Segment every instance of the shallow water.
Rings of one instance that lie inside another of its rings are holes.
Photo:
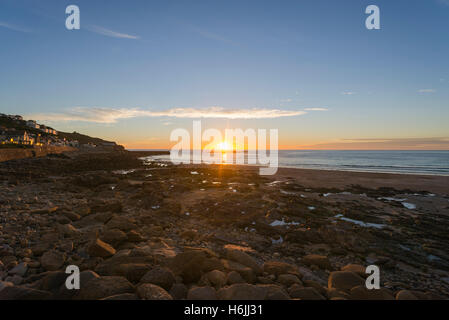
[[[421,174],[442,175],[449,176],[449,151],[368,151],[364,150],[360,151],[342,150],[280,150],[278,156],[278,167],[285,167],[347,171],[370,172],[398,173],[411,174]],[[152,156],[151,159],[165,161],[171,160],[169,155],[163,155],[159,156]],[[228,156],[224,162],[231,164],[236,162],[231,160],[232,156]],[[246,154],[246,163],[248,163],[249,154]]]

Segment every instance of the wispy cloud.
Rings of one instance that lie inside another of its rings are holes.
[[[422,89],[418,90],[418,93],[434,93],[437,91],[434,89]]]
[[[5,22],[0,21],[0,27],[6,28],[11,30],[19,32],[28,33],[32,32],[32,30],[22,27],[18,26]]]
[[[328,108],[315,107],[313,108],[306,108],[303,110],[310,111],[328,111]]]
[[[118,32],[95,25],[92,25],[87,27],[88,30],[95,33],[106,36],[116,38],[128,39],[132,39],[136,40],[141,38],[140,37],[136,35],[132,35],[124,33]]]
[[[355,95],[356,93],[357,92],[349,91],[344,91],[340,93],[343,95]]]
[[[38,120],[55,121],[81,121],[103,123],[114,123],[118,120],[139,117],[163,117],[186,118],[215,118],[238,119],[270,119],[274,118],[299,116],[307,113],[304,111],[299,111],[260,108],[244,109],[227,109],[215,106],[207,108],[174,108],[162,111],[158,111],[144,110],[136,108],[120,108],[116,109],[110,108],[97,108],[77,107],[61,113],[31,114],[26,117]]]

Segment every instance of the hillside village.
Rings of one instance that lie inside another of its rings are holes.
[[[116,142],[111,142],[96,138],[92,138],[88,136],[80,134],[76,132],[70,133],[60,132],[46,125],[37,123],[35,120],[24,120],[22,116],[18,115],[9,115],[0,113],[0,148],[29,148],[43,146],[67,146],[79,148],[93,148],[100,147],[104,148],[113,147],[117,147]]]

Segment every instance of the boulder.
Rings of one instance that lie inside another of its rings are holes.
[[[104,242],[99,239],[96,239],[89,245],[88,250],[89,255],[95,257],[99,257],[104,258],[112,256],[116,253],[116,251],[112,246],[107,243]]]
[[[302,284],[301,280],[295,275],[293,274],[282,274],[278,276],[277,281],[282,284],[288,287],[289,287],[294,284]]]
[[[357,286],[361,285],[365,285],[365,280],[355,273],[348,271],[334,271],[329,275],[328,282],[328,288],[334,288],[342,290],[349,290]]]
[[[321,284],[316,281],[312,280],[303,280],[303,283],[304,287],[312,287],[316,289],[321,295],[326,296],[327,292],[326,288],[321,285]]]
[[[145,273],[145,274],[140,280],[141,283],[149,283],[157,285],[165,289],[166,290],[170,290],[170,289],[175,282],[175,277],[172,271],[167,268],[159,267],[157,267],[152,269]]]
[[[13,269],[9,270],[9,274],[13,275],[17,275],[22,277],[25,276],[26,272],[27,272],[28,268],[27,262],[21,262],[21,263],[14,267]]]
[[[322,269],[327,270],[331,270],[331,265],[329,259],[325,256],[313,254],[311,254],[303,257],[301,260],[303,263],[309,266],[315,265]]]
[[[341,271],[348,271],[353,272],[364,278],[368,277],[367,276],[366,272],[366,267],[363,266],[358,264],[350,264],[343,266],[341,269]]]
[[[255,285],[247,284],[234,284],[230,286],[220,289],[217,293],[219,299],[224,300],[261,300],[265,299],[267,292],[265,289]]]
[[[221,261],[224,267],[227,271],[233,271],[238,272],[245,281],[250,283],[254,283],[256,279],[255,273],[254,273],[253,269],[252,269],[237,262],[229,260],[223,259]]]
[[[101,240],[114,246],[116,246],[122,243],[127,240],[127,236],[126,233],[118,229],[107,229],[100,238]]]
[[[140,298],[144,300],[170,300],[174,299],[172,297],[167,291],[160,287],[156,285],[148,283],[144,283],[144,284],[139,285],[137,289],[137,293]]]
[[[177,300],[184,299],[186,298],[188,291],[187,287],[184,284],[180,283],[174,283],[169,292],[172,297]]]
[[[41,264],[43,268],[50,271],[54,271],[60,269],[63,265],[66,259],[66,258],[65,254],[55,250],[51,250],[53,251],[48,251],[43,254],[40,260]]]
[[[289,291],[290,296],[293,298],[304,300],[325,300],[325,296],[324,298],[315,288],[311,287],[301,287],[303,288],[297,287],[295,287],[290,290]]]
[[[389,290],[385,288],[375,289],[367,289],[365,285],[361,285],[359,286],[353,287],[350,291],[349,295],[351,300],[394,300],[394,298],[393,294]]]
[[[114,215],[109,221],[106,225],[107,228],[112,229],[118,229],[124,231],[128,231],[137,228],[136,224],[135,224],[129,219],[125,217],[121,216]]]
[[[238,249],[230,248],[226,248],[226,256],[228,260],[232,260],[237,262],[245,266],[250,268],[258,275],[262,274],[263,271],[261,266],[256,262],[257,261],[245,252]]]
[[[192,288],[188,291],[187,298],[189,300],[217,300],[217,294],[215,289],[209,286],[204,286],[206,287],[196,287]]]
[[[218,270],[223,270],[223,265],[217,257],[215,253],[208,249],[202,248],[186,248],[184,252],[178,254],[171,260],[170,268],[176,275],[180,275],[185,283],[198,282],[203,274],[210,271],[217,269]]]
[[[226,283],[230,285],[240,283],[245,283],[245,281],[239,273],[235,271],[232,271],[227,274]]]
[[[52,298],[52,294],[48,291],[38,290],[26,287],[20,286],[5,286],[0,292],[0,300],[48,300]]]
[[[214,287],[218,289],[222,287],[226,284],[226,274],[223,272],[219,270],[213,270],[203,275],[200,281],[200,285],[209,285]]]
[[[303,276],[299,270],[296,266],[288,263],[276,261],[268,261],[264,263],[263,268],[264,272],[278,276],[282,274],[292,274],[296,275],[301,280]]]
[[[418,300],[418,299],[411,291],[407,290],[400,290],[396,295],[396,300]]]
[[[74,298],[78,300],[96,300],[119,294],[128,293],[134,293],[134,287],[126,278],[118,276],[103,276],[105,277],[94,278],[89,280],[86,284],[82,284],[80,288]]]
[[[124,263],[122,264],[112,265],[110,271],[109,275],[126,277],[130,282],[135,283],[139,282],[143,276],[147,273],[150,268],[150,264],[140,263]]]
[[[349,298],[349,294],[343,291],[333,288],[329,289],[327,289],[327,294],[326,292],[327,297],[331,300],[337,299],[341,299],[348,300]]]
[[[100,299],[102,300],[139,300],[139,298],[136,294],[132,293],[122,293],[124,294],[119,294],[107,297],[105,298]]]
[[[129,242],[136,243],[144,241],[144,239],[142,235],[138,232],[134,230],[128,231],[127,238]]]
[[[290,300],[290,297],[286,291],[280,286],[272,284],[260,284],[256,286],[264,290],[265,290],[265,300]]]

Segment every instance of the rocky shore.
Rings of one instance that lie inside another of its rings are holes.
[[[371,187],[348,183],[344,188],[331,187],[322,176],[322,185],[310,184],[286,174],[270,177],[259,176],[254,168],[223,165],[178,166],[139,159],[143,154],[122,151],[105,153],[70,153],[39,158],[0,162],[0,299],[99,299],[110,300],[133,299],[277,299],[330,300],[353,299],[449,299],[449,196],[441,192],[432,193],[424,188],[415,189],[387,187]],[[381,290],[365,289],[366,266],[375,264],[380,268]],[[80,290],[68,290],[65,285],[67,265],[76,265],[81,270]]]

